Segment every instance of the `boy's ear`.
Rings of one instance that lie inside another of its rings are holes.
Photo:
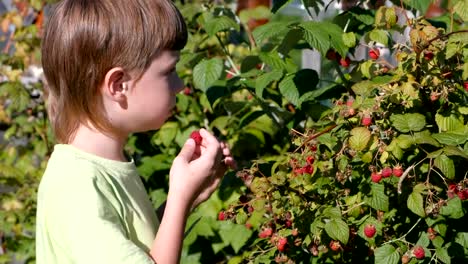
[[[115,67],[108,71],[105,77],[104,83],[102,89],[103,95],[108,98],[114,101],[118,101],[120,102],[125,99],[125,95],[128,91],[128,81],[125,77],[126,75],[124,69],[119,67]]]

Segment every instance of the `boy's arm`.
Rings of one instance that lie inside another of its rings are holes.
[[[185,228],[187,218],[193,205],[197,205],[199,195],[204,194],[208,197],[206,190],[214,190],[227,168],[226,166],[221,165],[221,158],[223,154],[223,150],[217,139],[206,131],[202,129],[199,133],[203,136],[202,146],[195,145],[194,139],[189,139],[184,146],[179,154],[175,159],[170,172],[168,197],[163,211],[158,209],[158,211],[163,213],[159,228],[151,249],[150,254],[156,263],[179,263]]]

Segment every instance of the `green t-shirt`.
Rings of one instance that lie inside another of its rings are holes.
[[[155,212],[133,162],[122,162],[105,159],[80,150],[70,145],[56,145],[40,184],[38,194],[38,201],[36,231],[36,258],[38,264],[65,264],[69,263],[88,264],[97,263],[101,264],[112,263],[154,263],[150,257],[149,252],[159,225]]]

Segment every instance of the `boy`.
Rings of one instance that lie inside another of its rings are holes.
[[[131,133],[157,129],[165,122],[175,104],[175,95],[184,85],[175,72],[179,51],[187,42],[187,31],[182,16],[170,0],[64,0],[55,6],[50,15],[42,43],[42,62],[48,87],[48,110],[54,132],[59,143],[55,147],[39,187],[37,219],[37,263],[87,263],[179,263],[185,223],[190,210],[209,197],[217,186],[227,167],[235,165],[227,147],[204,129],[199,130],[203,141],[198,146],[193,139],[188,139],[171,166],[168,195],[163,217],[159,223],[133,162],[126,159],[123,150],[127,137]]]

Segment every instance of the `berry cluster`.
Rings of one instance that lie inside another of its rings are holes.
[[[456,194],[461,200],[467,200],[468,198],[468,188],[461,183],[457,184],[450,184],[448,188],[447,194],[449,198],[453,198]]]
[[[393,176],[397,177],[401,177],[403,173],[403,168],[399,165],[397,165],[392,168],[388,167],[389,166],[384,167],[381,171],[372,171],[371,176],[371,181],[377,183],[379,183],[380,182],[382,178],[387,178],[393,175]]]

